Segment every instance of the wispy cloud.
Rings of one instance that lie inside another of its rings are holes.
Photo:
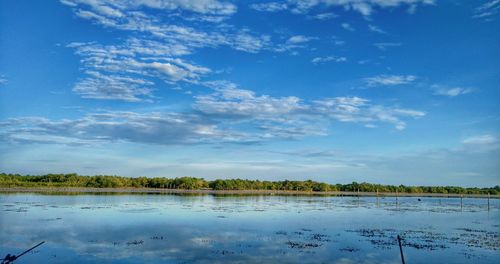
[[[346,57],[328,56],[324,57],[317,57],[313,58],[311,62],[315,64],[320,64],[330,62],[343,62],[347,61]]]
[[[348,122],[370,127],[388,124],[399,130],[405,129],[407,120],[426,116],[422,111],[376,104],[365,98],[353,96],[325,98],[307,101],[295,96],[273,96],[239,88],[234,83],[219,81],[206,82],[213,70],[193,61],[187,56],[205,48],[216,48],[222,46],[249,53],[257,53],[264,50],[277,52],[306,47],[315,37],[300,35],[291,35],[280,44],[271,43],[271,36],[256,33],[250,30],[219,22],[226,20],[236,13],[237,8],[231,1],[203,0],[142,1],[114,0],[109,1],[93,0],[61,0],[63,4],[69,6],[76,16],[101,26],[115,30],[131,32],[133,36],[118,43],[105,45],[94,42],[74,43],[67,45],[80,57],[81,69],[84,74],[73,87],[73,91],[85,98],[122,100],[128,102],[149,101],[155,99],[154,92],[162,84],[167,84],[172,88],[184,84],[210,87],[209,93],[200,94],[196,91],[191,108],[176,112],[125,112],[111,111],[99,113],[90,113],[80,118],[70,120],[28,119],[10,119],[2,124],[1,139],[14,142],[59,142],[67,144],[126,141],[139,143],[166,144],[246,143],[262,142],[271,139],[288,139],[309,136],[323,136],[328,134],[329,125],[334,122]],[[382,8],[403,5],[403,1],[391,0],[391,2],[349,1],[341,3],[326,1],[290,1],[283,4],[276,2],[250,6],[257,10],[274,12],[287,9],[295,13],[307,12],[316,6],[340,6],[369,16],[373,7]],[[313,64],[346,61],[345,57],[326,56],[312,59]],[[399,80],[372,80],[382,85],[393,85]],[[193,18],[211,22],[201,25],[194,22]],[[353,30],[349,23],[341,24],[348,30]],[[412,81],[406,76],[405,82]],[[159,11],[146,13],[152,9]]]
[[[370,31],[381,34],[387,34],[387,32],[376,26],[371,24],[369,24],[368,27]]]
[[[324,9],[330,7],[341,7],[347,10],[352,10],[359,13],[364,16],[369,16],[377,9],[394,8],[402,6],[406,6],[415,9],[419,5],[429,5],[434,4],[434,0],[375,0],[377,1],[369,0],[345,0],[341,1],[319,0],[315,1],[305,0],[289,0],[284,3],[282,2],[268,2],[255,4],[251,4],[250,7],[258,11],[269,12],[275,12],[287,10],[293,13],[300,14],[306,14],[317,8],[318,9]]]
[[[204,0],[180,0],[158,1],[138,1],[116,0],[104,1],[106,0],[61,0],[60,2],[71,7],[86,6],[95,14],[110,17],[122,18],[125,17],[127,12],[132,12],[136,11],[142,7],[147,8],[169,11],[177,11],[190,12],[204,16],[225,17],[233,15],[237,10],[237,6],[227,1],[212,0],[208,1]],[[85,13],[89,11],[81,11]]]
[[[80,0],[67,0],[63,3],[68,3],[78,17],[89,20],[105,27],[115,28],[120,30],[140,32],[143,38],[150,37],[159,40],[163,43],[191,48],[215,47],[225,45],[238,50],[254,53],[266,47],[269,36],[256,36],[247,30],[243,30],[232,27],[222,29],[218,27],[218,23],[205,25],[204,29],[200,30],[180,23],[175,24],[170,21],[166,21],[164,17],[159,15],[146,14],[144,8],[150,8],[159,9],[177,16],[176,9],[187,10],[194,14],[213,15],[226,17],[236,12],[236,8],[233,4],[219,1],[146,1],[137,2],[116,0],[112,2]],[[181,19],[186,16],[180,15]],[[116,11],[112,13],[109,9]]]
[[[301,35],[293,35],[287,39],[285,43],[278,45],[277,44],[273,51],[281,52],[290,51],[295,49],[306,48],[308,43],[313,40],[317,39],[317,37],[313,37]]]
[[[338,97],[334,98],[319,100],[315,101],[315,111],[342,122],[348,122],[361,123],[372,127],[377,122],[393,124],[397,130],[404,130],[407,124],[401,119],[406,117],[415,118],[420,118],[426,115],[426,112],[410,109],[394,108],[378,105],[372,105],[367,99],[356,97]]]
[[[341,26],[343,29],[350,31],[355,31],[355,29],[348,23],[342,23]]]
[[[373,77],[365,78],[364,80],[367,85],[372,86],[388,86],[397,85],[408,84],[416,80],[417,78],[416,76],[412,75],[378,75]]]
[[[499,141],[497,138],[492,135],[488,134],[486,134],[484,135],[472,136],[464,139],[462,142],[464,143],[462,144],[479,145],[486,145],[498,143]]]
[[[237,10],[236,5],[228,1],[211,0],[207,1],[188,0],[158,1],[141,1],[137,2],[122,0],[103,1],[99,0],[63,0],[62,3],[70,7],[77,16],[107,28],[135,32],[134,36],[119,44],[103,45],[94,42],[84,43],[72,43],[67,46],[75,49],[75,53],[81,57],[82,69],[87,75],[76,83],[73,90],[85,98],[102,99],[113,99],[134,102],[154,99],[153,93],[159,82],[173,85],[177,82],[196,83],[201,79],[212,73],[211,69],[199,65],[182,57],[203,48],[217,48],[223,45],[242,52],[255,53],[263,51],[283,52],[306,47],[308,42],[315,38],[297,34],[282,43],[273,44],[269,35],[255,33],[247,28],[240,29],[232,25],[214,22],[231,17]],[[205,23],[201,26],[193,20],[204,21],[211,18],[213,23]],[[169,16],[148,12],[152,9],[160,10]],[[169,17],[179,17],[185,20],[183,24],[179,19],[169,19]]]
[[[500,139],[497,137],[491,134],[483,134],[481,135],[476,135],[465,138],[462,142],[464,150],[474,152],[487,152],[500,149]]]
[[[236,50],[242,51],[250,53],[257,53],[263,50],[272,50],[273,48],[271,42],[271,37],[268,35],[255,36],[250,33],[246,31],[241,31],[229,37],[230,38],[225,41],[230,44],[230,46]],[[219,44],[225,44],[223,41]]]
[[[432,85],[431,87],[434,91],[434,95],[439,95],[451,97],[455,97],[460,95],[464,95],[473,92],[473,89],[469,88],[459,87],[448,87],[440,85]]]
[[[308,42],[312,39],[311,37],[307,37],[302,35],[297,35],[290,37],[287,41],[287,43],[292,44],[299,44]]]
[[[340,155],[335,151],[330,150],[312,149],[301,149],[301,150],[282,152],[278,152],[276,153],[294,156],[297,156],[309,158],[329,158],[334,157]]]
[[[197,96],[196,101],[194,105],[195,109],[207,114],[229,118],[252,118],[264,120],[264,119],[271,120],[280,119],[279,115],[293,114],[308,107],[302,104],[300,98],[292,96],[277,98],[266,95],[256,95],[253,91],[238,88],[233,84],[228,84],[223,84],[216,88],[214,93],[206,95]]]
[[[219,81],[204,83],[214,91],[205,95],[197,95],[191,109],[181,112],[150,112],[142,113],[136,112],[110,111],[90,113],[80,118],[59,120],[35,117],[9,119],[0,123],[0,139],[5,142],[30,143],[89,144],[126,141],[138,143],[168,145],[173,144],[214,144],[233,143],[248,144],[268,141],[272,139],[279,140],[300,138],[310,136],[326,136],[331,123],[336,121],[354,123],[371,126],[384,123],[393,125],[397,130],[403,130],[406,126],[406,119],[413,119],[425,116],[424,112],[416,110],[372,104],[369,100],[359,97],[341,97],[327,98],[311,101],[306,101],[294,96],[275,97],[267,95],[259,95],[252,91],[240,88],[229,82]]]
[[[73,91],[85,98],[97,99],[118,100],[133,102],[143,101],[153,97],[151,87],[153,83],[144,79],[133,78],[115,75],[104,75],[98,72],[92,71],[87,71],[88,77],[81,80],[75,84]]]
[[[287,3],[279,2],[268,2],[266,3],[255,3],[250,5],[250,9],[251,8],[258,11],[267,12],[275,12],[284,10],[288,9],[288,7]]]
[[[371,104],[369,100],[358,97],[338,97],[321,99],[308,102],[296,97],[286,97],[276,98],[265,95],[259,96],[248,90],[240,89],[235,86],[226,86],[217,89],[216,93],[203,96],[198,96],[194,107],[198,110],[206,114],[227,119],[242,119],[268,121],[273,121],[272,127],[279,127],[280,123],[289,126],[300,126],[317,127],[317,124],[333,121],[349,122],[366,124],[383,123],[390,123],[400,130],[404,129],[406,124],[401,118],[409,117],[412,118],[419,118],[425,116],[425,112],[409,109],[395,108]]]
[[[339,16],[334,13],[330,12],[325,12],[327,13],[321,13],[310,16],[315,19],[322,20],[327,20],[332,19],[337,17]]]
[[[72,43],[67,46],[75,49],[75,53],[81,57],[82,69],[88,76],[75,83],[74,91],[86,98],[101,99],[112,99],[128,101],[141,101],[144,97],[152,97],[152,88],[155,84],[153,80],[158,79],[168,83],[173,83],[181,81],[192,82],[200,78],[200,76],[209,73],[210,69],[192,64],[173,56],[189,53],[189,49],[181,46],[171,46],[154,41],[141,40],[133,38],[128,40],[125,44],[104,46],[94,43]]]
[[[474,10],[474,14],[473,17],[475,18],[488,20],[493,20],[493,17],[497,15],[499,13],[500,9],[500,0],[488,0]]]
[[[394,47],[398,47],[402,45],[401,43],[393,42],[383,42],[379,43],[374,43],[373,45],[379,49],[383,51],[387,50],[389,48]]]
[[[342,40],[336,39],[332,42],[337,46],[341,46],[345,44],[346,42]]]
[[[2,130],[0,136],[5,141],[11,142],[32,143],[88,144],[124,141],[138,143],[167,145],[176,144],[195,144],[215,142],[234,142],[243,143],[247,138],[240,134],[225,130],[220,130],[213,124],[197,115],[170,113],[161,113],[155,112],[142,114],[133,112],[121,112],[114,111],[89,114],[79,119],[54,121],[42,118],[14,118],[1,123]]]

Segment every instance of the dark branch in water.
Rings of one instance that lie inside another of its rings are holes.
[[[32,247],[27,250],[16,256],[17,255],[12,255],[8,254],[3,258],[1,263],[3,264],[7,264],[12,263],[19,258],[37,247],[46,242],[44,241],[43,241],[38,244]]]

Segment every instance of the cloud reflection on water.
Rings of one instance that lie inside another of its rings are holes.
[[[223,197],[197,196],[191,197],[152,195],[88,196],[0,195],[3,212],[0,217],[1,237],[1,248],[21,250],[41,241],[48,241],[39,253],[27,256],[26,263],[40,263],[34,257],[50,259],[49,263],[63,263],[69,260],[74,263],[140,263],[144,262],[157,263],[367,263],[399,263],[398,250],[393,246],[384,249],[373,247],[373,239],[360,236],[359,228],[386,228],[427,229],[431,232],[452,232],[442,229],[459,209],[455,200],[443,199],[443,201],[424,199],[422,204],[415,203],[416,198],[399,198],[397,205],[392,197],[377,201],[373,198],[331,197]],[[478,219],[480,228],[491,228],[492,219],[485,218],[484,209],[479,200],[466,206],[458,226],[471,226],[471,219]],[[409,257],[419,261],[429,260],[433,263],[444,258],[457,259],[456,245],[429,253],[408,248]],[[495,252],[480,248],[475,250],[485,261],[495,257]],[[492,215],[498,216],[497,205],[494,201]],[[383,238],[389,240],[396,230],[388,232]]]

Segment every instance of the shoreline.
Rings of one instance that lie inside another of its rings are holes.
[[[342,196],[385,197],[421,197],[464,198],[487,198],[500,199],[500,195],[474,194],[453,194],[431,193],[402,193],[372,192],[357,192],[335,191],[320,192],[316,191],[300,191],[278,190],[223,190],[201,189],[196,190],[180,189],[141,188],[98,188],[76,187],[0,187],[0,193],[80,193],[84,194],[101,193],[110,193],[137,194],[141,193],[146,194],[189,194],[212,195],[292,195],[315,196]]]

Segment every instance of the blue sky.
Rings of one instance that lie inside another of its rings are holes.
[[[410,0],[299,0],[277,1],[173,0],[86,0],[30,1],[19,0],[0,2],[0,171],[32,174],[74,172],[82,174],[107,174],[176,177],[187,175],[208,178],[242,178],[270,180],[309,179],[334,183],[361,181],[390,184],[490,186],[500,184],[500,73],[499,0],[470,1]]]

